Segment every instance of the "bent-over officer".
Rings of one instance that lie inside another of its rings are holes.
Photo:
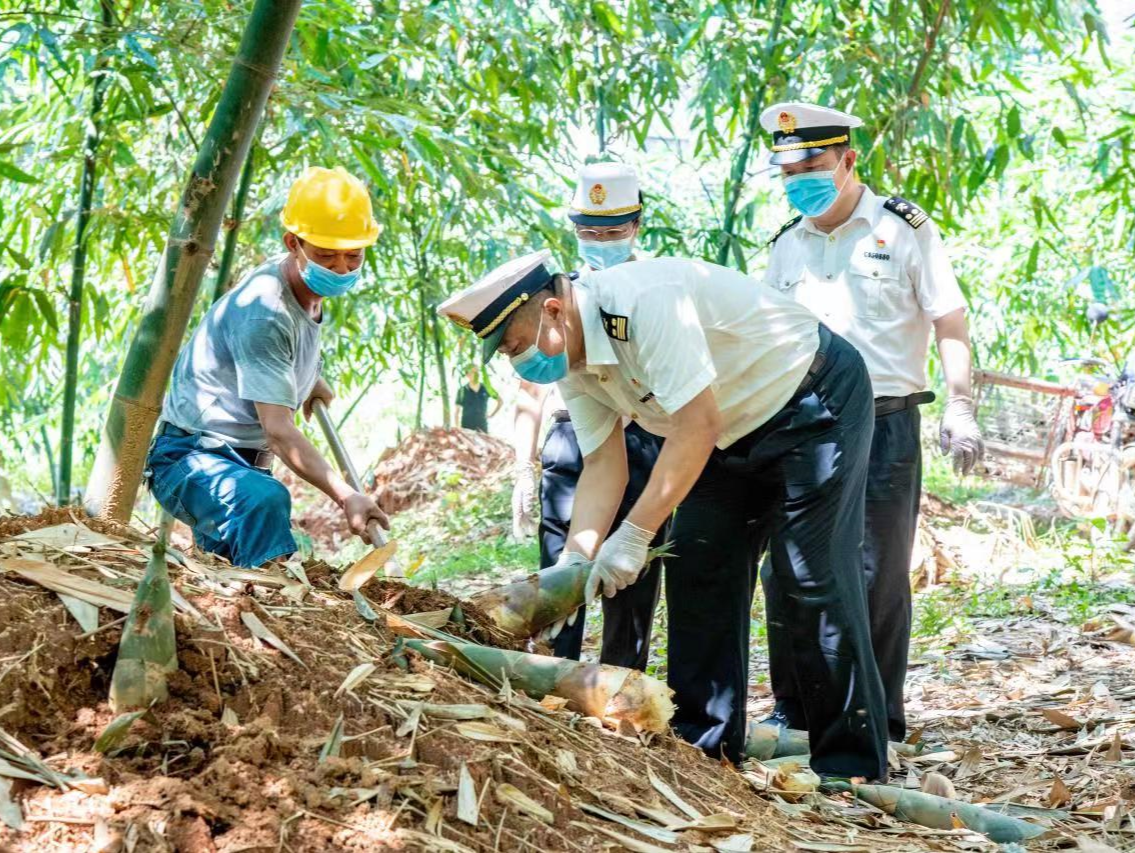
[[[442,304],[438,311],[482,338],[486,357],[499,350],[517,367],[533,361],[560,384],[584,459],[566,549],[595,559],[587,584],[588,598],[613,595],[638,580],[652,539],[677,506],[672,535],[674,558],[667,558],[668,680],[676,695],[675,730],[711,755],[741,760],[745,723],[752,574],[765,540],[780,554],[778,579],[793,596],[791,673],[805,702],[813,768],[825,776],[882,778],[886,771],[886,727],[882,688],[870,646],[861,553],[863,498],[873,418],[870,381],[859,353],[796,302],[734,270],[687,259],[651,259],[581,274],[577,281],[551,273],[547,251],[512,261]],[[628,482],[626,447],[620,425],[626,416],[666,439],[644,492],[615,531],[607,536]]]
[[[199,548],[221,555],[237,566],[254,567],[297,550],[290,523],[291,500],[287,488],[272,476],[270,469],[274,457],[339,504],[350,532],[363,536],[371,518],[388,527],[386,516],[372,498],[351,488],[295,425],[298,408],[309,418],[314,399],[331,400],[331,389],[320,376],[319,342],[325,299],[346,294],[359,282],[366,247],[374,243],[380,231],[365,184],[344,170],[311,167],[292,186],[281,215],[285,253],[269,259],[211,307],[178,357],[148,460],[147,482],[160,505],[191,528]]]
[[[587,164],[581,170],[568,216],[574,225],[581,257],[589,269],[600,270],[635,260],[634,243],[640,229],[643,206],[637,175],[630,166],[612,162]],[[578,482],[583,469],[583,458],[567,409],[555,409],[541,452],[539,490],[541,513],[539,528],[541,569],[584,561],[582,554],[564,548],[570,526]],[[644,671],[648,661],[653,620],[661,588],[661,557],[651,561],[636,584],[603,601],[603,620],[600,662]],[[643,492],[662,445],[662,439],[642,428],[637,422],[626,418],[624,433],[629,479],[614,522],[619,524]],[[518,408],[517,429],[530,436],[525,469],[518,472],[518,477],[530,477],[541,408],[528,402],[539,400],[549,384],[535,361],[529,361],[516,366],[522,381],[522,399]],[[545,634],[557,656],[579,660],[585,628],[584,608],[578,609],[568,619],[550,627]],[[664,544],[668,528],[664,523],[655,536],[652,547]]]
[[[948,395],[940,430],[941,450],[952,455],[956,471],[967,473],[984,452],[971,398],[971,356],[963,296],[937,229],[925,212],[903,198],[877,196],[856,175],[857,151],[851,147],[851,130],[863,124],[857,117],[825,107],[799,103],[779,103],[762,113],[762,126],[773,135],[771,162],[780,166],[788,199],[799,213],[773,237],[765,283],[814,312],[826,325],[852,343],[862,354],[873,384],[875,421],[866,489],[864,556],[873,646],[886,693],[890,739],[905,738],[904,692],[911,624],[910,560],[916,531],[921,487],[920,405],[935,399],[927,390],[926,361],[931,329],[936,337]],[[778,703],[769,722],[800,728],[807,712],[791,674],[791,625],[796,610],[776,571],[764,570],[772,687]],[[774,548],[770,560],[785,558]]]

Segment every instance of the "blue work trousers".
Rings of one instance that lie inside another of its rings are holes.
[[[149,451],[146,476],[151,492],[162,507],[191,528],[198,547],[226,558],[237,567],[257,567],[274,558],[291,555],[297,548],[290,526],[291,499],[287,488],[266,469],[255,467],[226,442],[197,433],[163,434],[155,438]]]
[[[883,688],[872,651],[862,559],[865,487],[873,422],[873,394],[862,358],[850,344],[824,329],[821,336],[825,359],[818,371],[770,421],[724,450],[715,450],[690,493],[677,510],[672,537],[674,557],[667,557],[666,597],[669,616],[669,684],[675,691],[674,727],[681,736],[713,756],[740,762],[745,736],[751,606],[762,548],[767,541],[776,556],[772,566],[789,602],[790,674],[805,711],[813,771],[825,776],[885,778],[887,739]]]

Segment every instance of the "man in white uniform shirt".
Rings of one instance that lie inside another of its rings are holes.
[[[767,108],[761,124],[773,137],[771,162],[780,166],[789,200],[800,213],[774,236],[765,282],[806,307],[859,350],[869,371],[875,399],[875,422],[867,484],[864,556],[873,646],[887,697],[889,738],[902,741],[906,730],[903,700],[911,624],[910,558],[917,526],[921,485],[920,405],[935,399],[927,388],[926,361],[931,330],[935,333],[949,397],[940,429],[941,449],[953,456],[956,470],[966,474],[982,454],[982,441],[974,418],[970,386],[971,360],[964,299],[936,227],[923,210],[901,198],[878,196],[856,178],[857,153],[850,145],[851,130],[863,123],[853,115],[810,104],[784,103]],[[778,703],[768,722],[802,728],[807,714],[791,676],[791,623],[795,611],[775,573],[766,563],[764,572],[772,687]]]
[[[778,579],[793,596],[791,673],[806,706],[813,770],[825,776],[883,778],[886,772],[886,724],[882,687],[870,648],[861,550],[864,491],[873,415],[869,377],[857,351],[793,301],[733,270],[690,259],[651,259],[583,273],[577,281],[549,272],[547,251],[512,261],[442,304],[438,312],[481,337],[486,358],[498,351],[510,357],[515,369],[530,372],[529,362],[560,384],[584,459],[566,549],[595,559],[587,587],[589,601],[601,589],[607,597],[636,582],[646,562],[650,540],[676,509],[671,536],[674,556],[667,559],[668,678],[677,706],[674,729],[710,754],[739,762],[744,744],[752,572],[766,541],[778,555]],[[618,528],[607,537],[629,477],[621,418],[627,416],[666,440],[645,489]]]

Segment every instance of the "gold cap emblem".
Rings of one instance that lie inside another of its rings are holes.
[[[781,112],[778,117],[778,126],[781,131],[786,134],[790,134],[794,132],[796,128],[796,117],[787,112]]]
[[[591,188],[589,192],[589,198],[592,204],[601,206],[607,197],[607,192],[605,188],[602,184],[596,183]]]

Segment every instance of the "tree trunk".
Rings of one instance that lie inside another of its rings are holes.
[[[751,154],[753,139],[760,129],[759,121],[770,77],[766,73],[760,86],[751,98],[742,145],[733,162],[727,186],[727,197],[722,224],[722,242],[718,250],[717,263],[723,265],[727,263],[736,238],[734,232],[737,210]],[[765,57],[770,56],[778,38],[788,0],[778,0],[764,52]]]
[[[63,506],[70,502],[76,400],[77,396],[79,347],[81,338],[82,309],[87,248],[87,231],[96,182],[96,156],[101,138],[99,120],[110,75],[106,73],[108,61],[106,52],[107,34],[116,23],[111,0],[101,0],[100,52],[94,64],[92,94],[83,152],[84,157],[81,175],[68,310],[68,332],[66,344],[64,391],[58,474],[53,477],[57,505]]]
[[[204,275],[213,254],[216,237],[239,170],[246,157],[291,34],[302,0],[256,0],[229,75],[174,217],[163,253],[137,330],[125,360],[105,424],[99,450],[85,502],[89,512],[125,521],[130,517],[142,475],[147,449],[165,392]]]
[[[448,427],[451,423],[451,404],[448,387],[447,367],[444,355],[443,336],[440,319],[435,311],[431,311],[432,317],[432,333],[435,359],[436,359],[439,378],[439,386],[443,409],[443,424]]]
[[[213,302],[218,300],[232,288],[232,266],[240,228],[243,222],[243,216],[254,170],[254,162],[256,150],[254,144],[247,154],[236,194],[234,198],[231,223],[226,223],[225,240],[214,287]]]

